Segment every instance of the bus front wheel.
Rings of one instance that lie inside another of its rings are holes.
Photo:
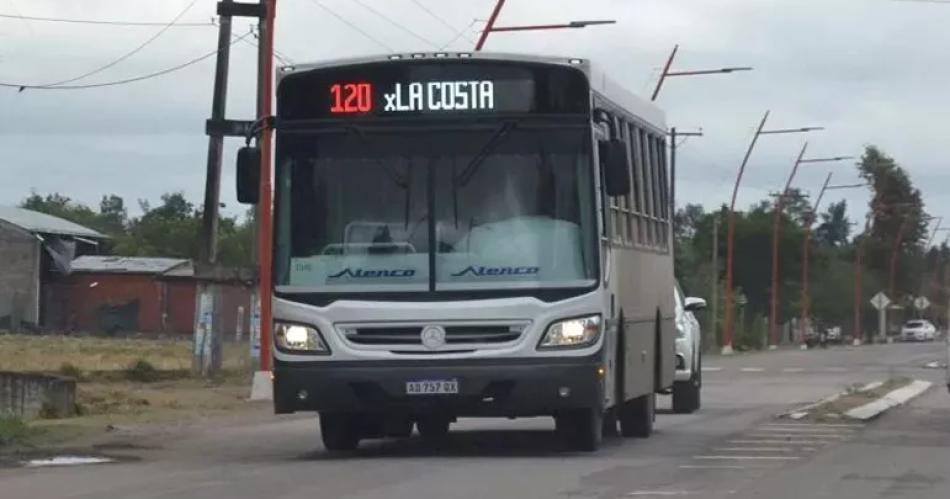
[[[576,450],[592,452],[598,449],[602,441],[604,430],[604,414],[602,408],[577,409],[563,412],[555,416],[556,430],[561,436],[569,447]]]
[[[353,450],[358,446],[360,438],[359,428],[352,415],[341,413],[320,413],[319,418],[319,424],[322,440],[325,448],[329,451],[348,451]]]

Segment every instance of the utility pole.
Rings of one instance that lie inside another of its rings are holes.
[[[223,145],[225,136],[246,137],[254,125],[254,121],[239,121],[226,119],[226,107],[232,27],[232,17],[251,17],[261,19],[266,17],[266,2],[273,4],[273,0],[263,0],[259,3],[236,2],[232,0],[220,0],[216,7],[219,18],[219,32],[211,116],[206,123],[206,133],[209,137],[208,160],[203,210],[200,259],[196,268],[196,276],[202,283],[196,298],[194,361],[193,366],[196,372],[207,375],[220,367],[221,362],[220,335],[216,323],[218,299],[216,285],[223,275],[217,267],[217,244],[219,217],[220,187]],[[265,106],[258,114],[269,112]],[[267,28],[272,31],[272,24],[268,24]]]
[[[779,194],[774,207],[774,212],[772,242],[772,267],[770,297],[769,332],[769,338],[770,348],[776,348],[778,343],[778,311],[779,285],[779,241],[781,225],[781,219],[784,209],[785,198],[789,193],[794,178],[807,150],[808,143],[805,142],[789,176],[783,191]]]
[[[720,215],[714,215],[713,220],[712,249],[712,261],[711,310],[711,322],[712,338],[713,342],[707,342],[707,345],[713,345],[717,338],[718,320],[718,307],[719,309],[718,297],[719,281],[718,283],[719,261],[719,252],[718,247],[719,241],[720,219]]]
[[[217,130],[208,129],[209,138],[206,171],[206,178],[202,218],[200,261],[196,269],[196,276],[199,280],[195,305],[193,362],[192,366],[195,373],[208,377],[221,367],[221,340],[218,329],[218,298],[217,287],[213,279],[217,255],[221,172],[224,134]],[[219,30],[210,122],[224,120],[226,109],[229,63],[232,29],[231,14],[220,11]],[[221,0],[220,5],[226,8],[233,5],[233,0]]]
[[[677,162],[677,148],[678,150],[677,139],[680,137],[699,137],[703,136],[702,130],[695,132],[680,132],[673,126],[670,131],[670,215],[675,221],[676,205],[675,201]]]
[[[206,179],[202,219],[202,250],[200,255],[203,263],[214,264],[217,260],[217,250],[222,154],[224,135],[216,131],[208,130],[209,140],[206,171]],[[220,18],[212,101],[211,120],[224,120],[227,97],[229,62],[232,28],[232,20],[230,15],[221,13]],[[233,0],[221,0],[221,6],[231,6]]]

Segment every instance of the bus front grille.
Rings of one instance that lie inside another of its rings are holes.
[[[431,324],[422,325],[353,325],[340,327],[345,339],[352,344],[370,347],[394,347],[399,350],[407,350],[401,347],[414,347],[423,348],[422,337],[422,330]],[[457,350],[457,346],[462,345],[469,348],[479,345],[497,345],[510,343],[519,340],[526,327],[526,323],[508,324],[463,324],[443,325],[446,349]]]

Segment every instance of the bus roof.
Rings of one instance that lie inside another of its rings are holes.
[[[279,71],[278,78],[305,71],[375,63],[382,63],[413,60],[475,59],[484,60],[561,65],[580,68],[587,76],[592,90],[600,94],[618,106],[623,108],[660,130],[666,131],[665,113],[650,101],[641,98],[607,77],[604,71],[587,59],[570,57],[486,52],[414,52],[408,53],[366,56],[340,59],[311,63],[282,66]]]

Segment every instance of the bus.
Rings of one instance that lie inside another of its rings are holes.
[[[323,444],[330,451],[351,450],[364,438],[409,437],[414,427],[424,439],[439,440],[459,417],[554,417],[556,431],[572,449],[597,450],[605,433],[647,438],[653,431],[656,394],[672,387],[675,366],[674,289],[670,197],[664,113],[613,83],[584,59],[475,53],[419,53],[354,59],[280,68],[276,90],[273,265],[273,392],[275,413],[318,411]],[[238,189],[241,202],[256,202],[256,165],[241,159],[261,156],[243,151],[238,156]]]

